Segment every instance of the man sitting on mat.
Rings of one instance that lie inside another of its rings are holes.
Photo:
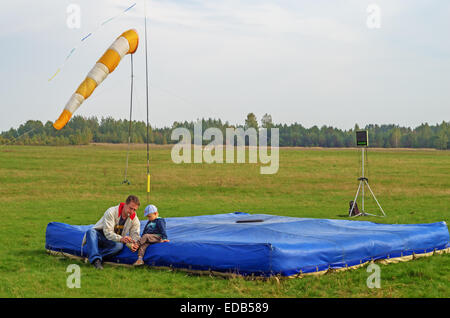
[[[130,195],[125,202],[110,208],[106,211],[101,219],[90,229],[86,233],[82,245],[86,244],[89,261],[96,269],[103,269],[102,264],[102,258],[114,256],[120,252],[125,244],[134,252],[138,249],[139,245],[134,242],[140,238],[140,222],[135,212],[139,207],[140,203],[138,197]]]

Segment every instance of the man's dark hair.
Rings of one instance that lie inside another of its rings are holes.
[[[140,202],[137,196],[133,195],[129,195],[127,199],[126,198],[126,202],[127,206],[130,202],[133,202],[139,206],[140,206]]]

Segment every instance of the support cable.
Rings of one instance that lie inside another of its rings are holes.
[[[124,175],[124,181],[121,183],[123,184],[125,183],[129,185],[131,184],[127,178],[128,166],[130,147],[131,141],[132,116],[133,98],[133,81],[134,77],[133,70],[134,69],[133,62],[133,54],[130,54],[131,60],[131,77],[130,98],[130,114],[129,118],[128,139],[128,143],[127,150],[126,163]]]

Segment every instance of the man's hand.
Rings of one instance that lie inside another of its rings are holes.
[[[120,241],[120,242],[125,244],[128,243],[134,243],[134,242],[132,238],[128,236],[125,236],[121,238]]]

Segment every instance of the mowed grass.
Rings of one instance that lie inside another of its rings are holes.
[[[91,265],[82,262],[48,255],[45,251],[45,231],[48,223],[54,221],[82,225],[95,223],[103,214],[106,209],[124,200],[129,193],[140,196],[143,207],[147,202],[146,194],[146,145],[132,145],[129,160],[128,178],[132,185],[123,184],[127,145],[94,145],[61,147],[0,146],[1,248],[0,275],[0,297],[249,297],[450,297],[450,254],[436,255],[404,263],[381,265],[381,288],[367,288],[366,281],[369,275],[367,267],[315,277],[311,276],[300,279],[256,280],[189,275],[183,272],[149,268],[128,268],[108,266],[102,271],[95,271]],[[174,164],[171,159],[171,146],[151,146],[150,153],[151,190],[150,202],[158,206],[161,216],[168,217],[229,213],[237,211],[299,217],[347,219],[348,202],[354,198],[360,173],[360,151],[356,149],[321,149],[281,148],[279,171],[272,175],[260,175],[260,164]],[[368,172],[370,184],[387,215],[385,218],[367,217],[356,219],[384,223],[427,223],[450,220],[450,152],[431,150],[386,150],[370,149]],[[70,274],[65,271],[70,264],[78,264],[81,268],[81,288],[67,288],[66,281]],[[378,212],[375,203],[367,197],[366,212]],[[142,220],[143,208],[138,212]]]

